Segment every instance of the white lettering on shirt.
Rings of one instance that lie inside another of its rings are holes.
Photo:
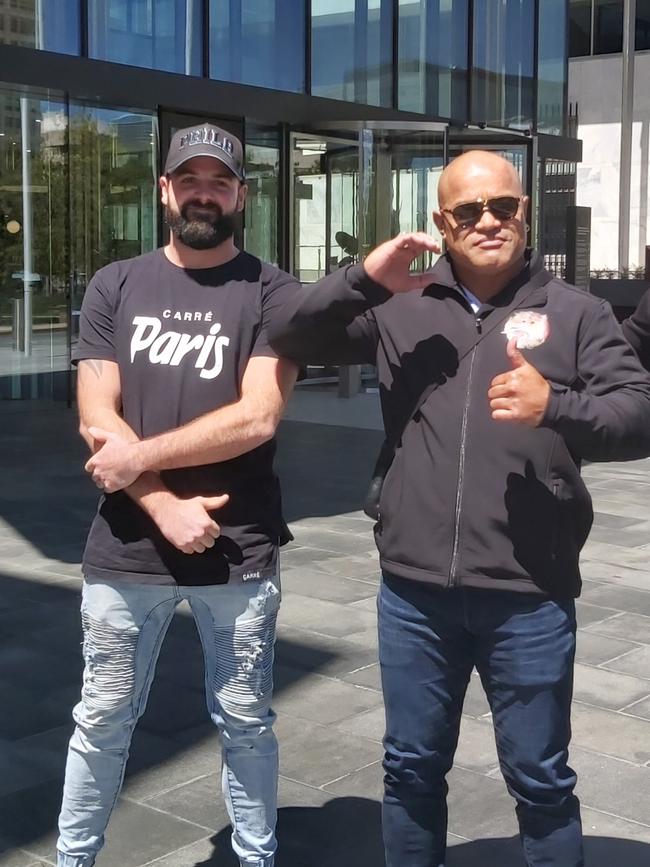
[[[208,335],[192,335],[175,331],[162,331],[162,321],[156,317],[134,316],[133,321],[134,329],[130,346],[132,364],[138,353],[148,350],[149,363],[176,366],[191,352],[198,352],[194,367],[200,370],[199,376],[204,379],[215,379],[223,370],[224,350],[230,343],[230,338],[218,335],[222,327],[220,323],[216,323],[211,326]],[[163,313],[163,318],[170,318],[172,312],[166,309]],[[182,318],[191,320],[195,317],[190,313],[185,313]],[[181,314],[174,314],[173,318],[181,318]],[[206,314],[205,321],[208,315],[212,318],[212,314]]]

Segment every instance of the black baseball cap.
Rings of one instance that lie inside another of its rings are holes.
[[[234,135],[212,124],[201,124],[203,125],[184,128],[175,132],[172,138],[166,160],[164,170],[164,174],[171,174],[187,161],[198,156],[212,157],[223,163],[240,181],[244,181],[243,156],[243,149],[241,141]]]

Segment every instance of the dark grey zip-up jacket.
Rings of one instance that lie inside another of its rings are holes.
[[[645,369],[650,371],[650,290],[647,290],[640,300],[638,305],[633,314],[622,323],[622,328],[624,335],[635,351]]]
[[[580,461],[625,460],[650,455],[650,379],[626,342],[608,304],[554,278],[535,256],[510,285],[474,313],[456,282],[449,259],[442,257],[433,270],[435,282],[424,290],[394,295],[368,278],[360,264],[342,270],[299,292],[281,310],[271,331],[271,344],[282,355],[301,362],[377,363],[383,416],[387,436],[399,431],[432,381],[438,384],[405,428],[383,486],[375,534],[382,568],[393,574],[446,587],[455,585],[543,593],[558,599],[580,593],[578,557],[592,523],[591,499],[580,476]],[[537,322],[548,325],[548,335],[542,344],[522,353],[551,384],[551,395],[543,423],[537,428],[492,419],[487,394],[493,376],[510,370],[505,324],[516,310],[535,311]],[[474,348],[466,352],[482,330],[486,334]]]

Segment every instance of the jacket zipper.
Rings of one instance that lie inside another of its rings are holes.
[[[477,347],[472,350],[462,422],[458,475],[458,484],[455,508],[454,537],[451,562],[448,583],[448,587],[456,586],[456,574],[459,550],[459,530],[463,491],[465,459],[465,448],[473,368]],[[480,320],[477,319],[477,328],[480,332]]]

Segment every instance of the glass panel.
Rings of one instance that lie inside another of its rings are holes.
[[[56,0],[56,3],[45,0],[0,0],[0,42],[68,54],[80,54],[80,33],[79,0]]]
[[[358,171],[358,150],[355,140],[348,142],[298,135],[293,138],[293,273],[302,282],[312,282],[336,269],[356,260],[358,251],[356,216],[356,190]]]
[[[79,309],[87,282],[97,270],[109,262],[135,256],[157,247],[157,209],[159,196],[156,171],[158,146],[156,117],[146,113],[106,109],[74,103],[70,107],[70,183],[73,292],[73,340],[77,333]]]
[[[562,135],[564,128],[566,70],[567,72],[566,55],[567,32],[566,27],[566,0],[546,0],[539,5],[538,46],[538,78],[537,129],[542,132],[558,135]]]
[[[645,50],[650,49],[650,0],[637,0],[636,5],[636,35],[635,44],[636,50]]]
[[[356,137],[349,141],[307,135],[293,134],[292,139],[293,193],[292,254],[292,272],[302,282],[312,282],[332,271],[356,261],[358,257],[357,222],[357,186],[359,157]],[[339,374],[338,366],[311,364],[306,366],[306,381],[310,384],[337,381]]]
[[[202,3],[198,0],[120,0],[89,0],[89,53],[91,57],[138,66],[194,75],[200,75],[202,70]]]
[[[305,3],[294,0],[210,0],[210,74],[212,78],[289,91],[303,92],[305,87]]]
[[[594,0],[594,41],[593,50],[594,54],[618,53],[622,51],[623,35],[623,0]]]
[[[267,262],[278,265],[278,221],[280,156],[279,133],[277,129],[267,129],[247,124],[245,153],[246,179],[248,190],[245,212],[244,248],[250,253]]]
[[[67,112],[63,99],[32,91],[17,93],[8,89],[0,90],[0,399],[66,397],[69,365],[68,314],[69,304],[68,181]]]
[[[393,0],[312,0],[312,94],[320,96],[374,105],[390,106],[392,102],[392,26]]]
[[[399,67],[399,109],[422,112],[430,115],[464,121],[467,116],[468,2],[463,0],[399,0]]]
[[[591,49],[592,0],[570,0],[570,24],[569,53],[570,57],[586,56],[590,55]]]
[[[472,104],[471,109],[472,121],[490,125],[524,129],[532,126],[533,97],[534,17],[534,0],[476,0],[474,5],[473,36]]]

